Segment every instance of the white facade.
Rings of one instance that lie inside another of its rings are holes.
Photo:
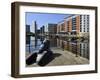
[[[80,15],[80,32],[89,32],[89,15]]]
[[[46,24],[44,30],[46,32],[48,32],[48,24]]]

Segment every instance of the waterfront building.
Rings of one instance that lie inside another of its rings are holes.
[[[45,30],[44,28],[45,32],[45,35],[56,35],[57,31],[57,24],[49,23],[45,26]]]
[[[57,25],[57,34],[60,35],[65,36],[63,35],[67,34],[67,23],[64,19],[63,21],[60,21]]]
[[[66,28],[67,26],[67,31],[69,34],[70,36],[70,34],[73,35],[79,34],[80,28],[80,15],[73,15],[71,16],[70,16],[66,18],[65,19],[67,24]]]
[[[66,21],[67,25],[67,31],[69,35],[70,35],[70,34],[72,30],[72,19],[70,18]]]
[[[74,15],[76,16],[72,16],[72,29],[71,34],[75,34],[73,35],[79,34],[80,28],[80,15]]]
[[[69,35],[73,37],[73,36],[80,36],[80,37],[85,36],[85,37],[87,36],[88,37],[89,36],[89,15],[72,15],[63,19],[65,19],[59,22],[58,22],[58,24],[57,24],[57,34],[63,36],[64,34],[66,36]],[[66,35],[65,34],[66,34]]]
[[[80,34],[78,35],[88,37],[89,35],[89,15],[80,15]]]
[[[30,32],[34,33],[35,35],[37,32],[37,25],[36,21],[33,21],[31,27],[30,28]]]
[[[57,27],[57,35],[63,39],[63,38],[68,39],[68,41],[74,40],[76,40],[74,39],[78,37],[79,38],[83,37],[81,38],[89,39],[89,15],[71,15],[71,16],[64,18],[62,21],[58,22]],[[66,45],[66,49],[67,49],[71,50],[72,48],[72,50],[79,49],[81,46],[79,45],[70,44],[70,45],[68,48],[69,43],[69,42],[64,45]],[[61,48],[62,44],[61,43],[62,41],[58,39],[57,42],[57,46],[60,46]],[[80,51],[76,50],[77,52],[75,53],[80,53],[78,52]],[[70,38],[65,38],[67,37],[72,37]]]

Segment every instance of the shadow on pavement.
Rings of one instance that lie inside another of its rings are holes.
[[[59,53],[54,53],[50,52],[46,54],[40,59],[40,61],[38,63],[39,66],[45,66],[57,57],[61,56],[61,54]]]
[[[57,53],[52,54],[54,55],[54,58],[61,56],[63,54]]]

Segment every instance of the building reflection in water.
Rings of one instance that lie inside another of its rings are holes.
[[[77,56],[75,57],[79,56],[89,59],[89,41],[84,40],[86,41],[75,41],[67,40],[64,38],[59,38],[50,36],[49,38],[50,42],[50,46],[51,48],[54,47],[62,48],[62,45],[65,51],[66,50],[70,52],[71,52]],[[37,38],[30,36],[31,37],[26,37],[26,52],[33,53],[35,51],[39,50],[39,47],[45,38],[44,36],[38,36]],[[63,44],[62,43],[63,41]]]

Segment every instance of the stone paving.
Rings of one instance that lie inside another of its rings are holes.
[[[85,58],[78,56],[77,58],[76,55],[66,50],[63,51],[61,48],[51,48],[52,52],[53,50],[54,55],[54,59],[45,66],[56,66],[69,65],[74,65],[85,64],[89,64],[89,60]],[[38,66],[37,63],[35,63],[31,65],[25,65],[28,67],[33,67]],[[43,55],[39,54],[37,60],[38,62],[38,59]],[[28,53],[26,57],[30,56],[29,55]]]

